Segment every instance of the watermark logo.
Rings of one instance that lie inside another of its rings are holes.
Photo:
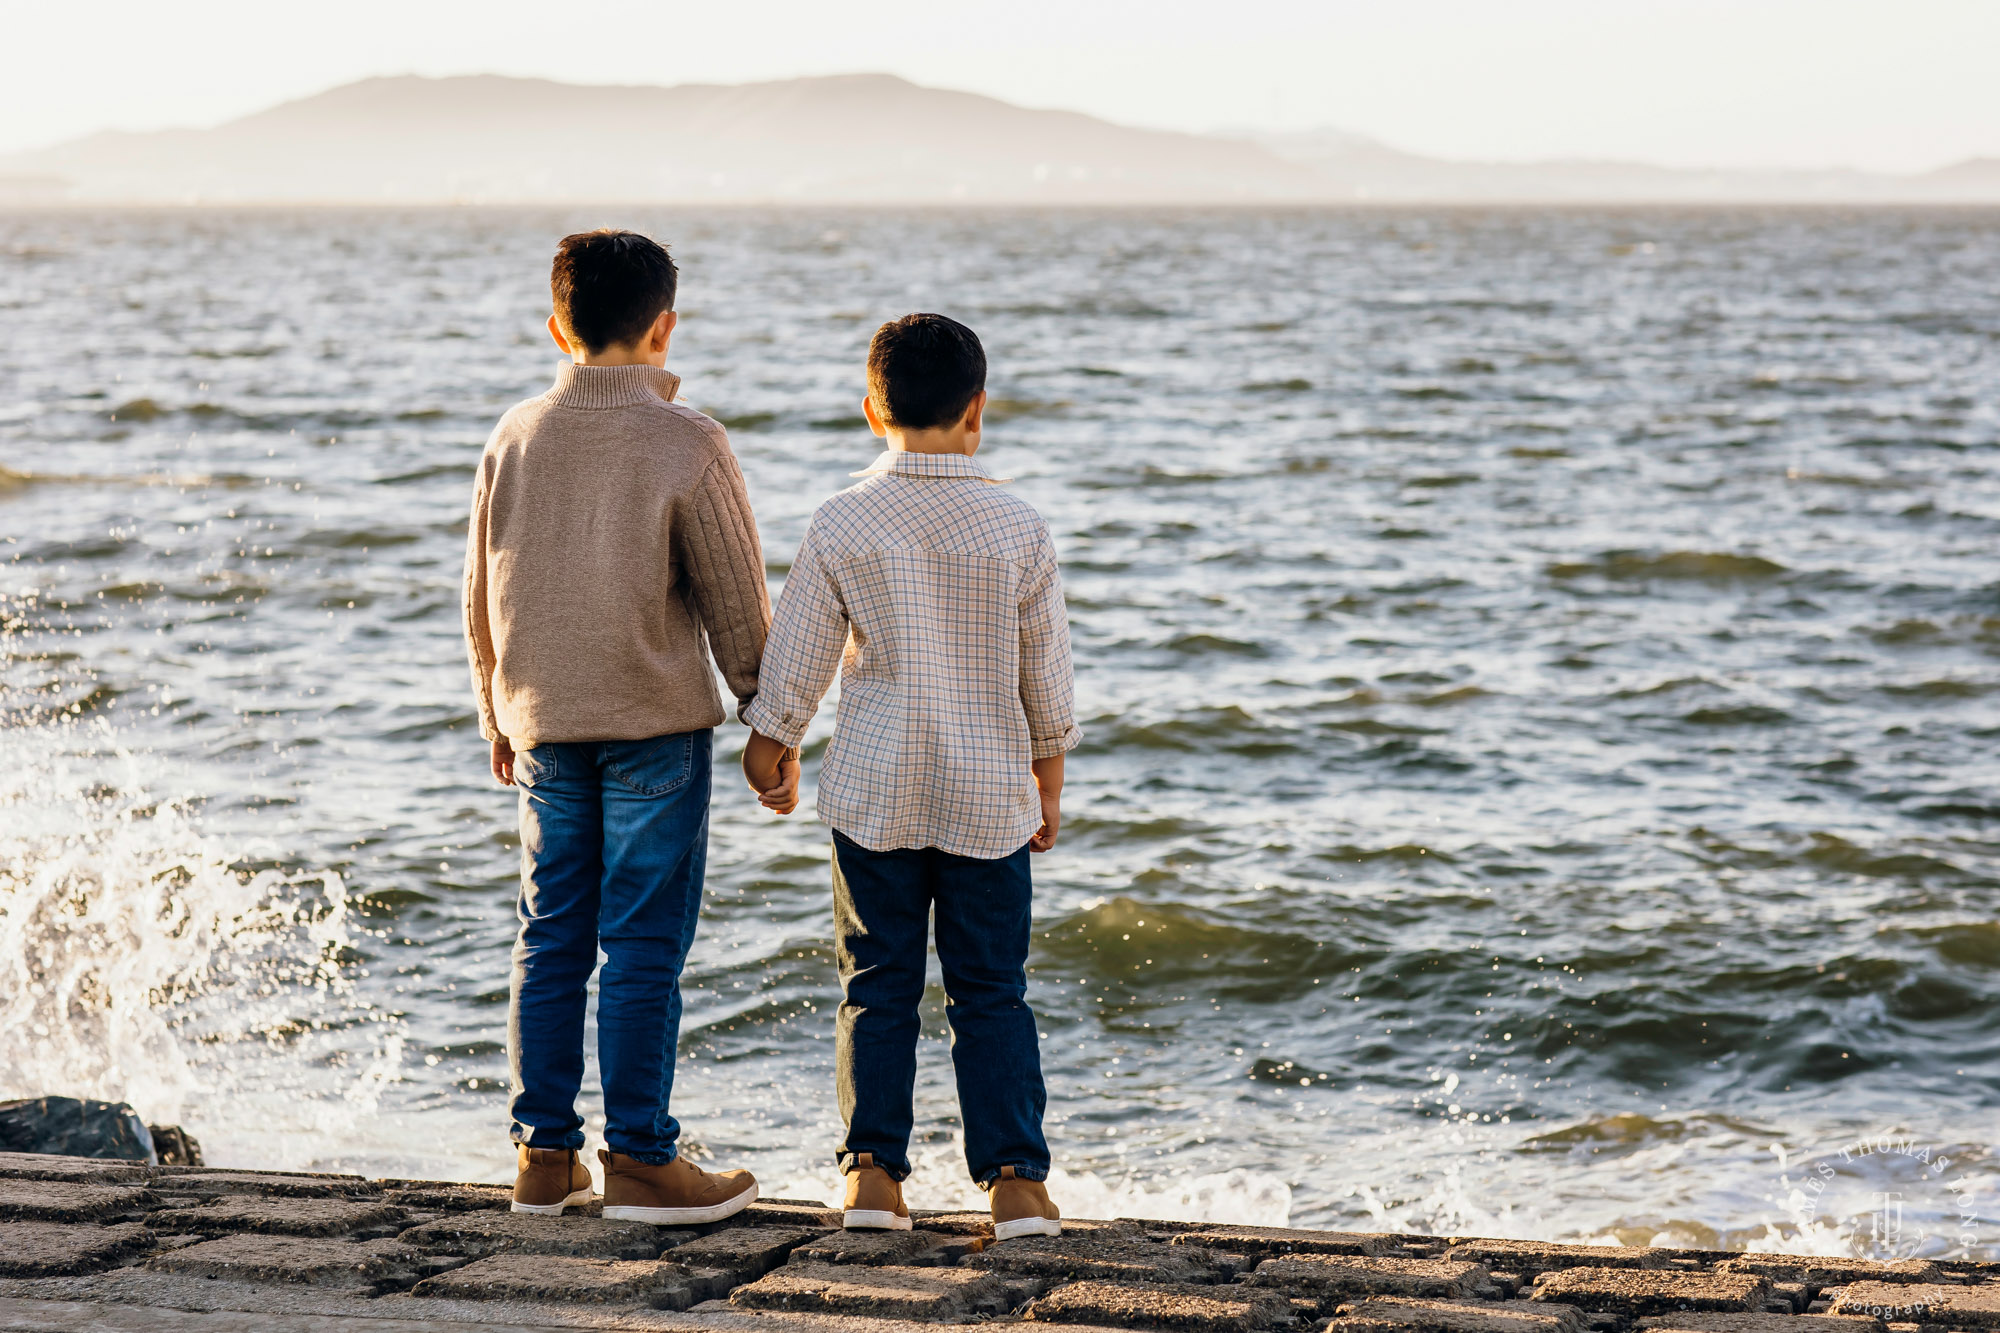
[[[1803,1246],[1811,1253],[1887,1261],[1975,1251],[1983,1239],[1977,1199],[1979,1178],[1953,1159],[1957,1151],[1887,1134],[1859,1140],[1817,1156],[1794,1155],[1781,1144],[1773,1148],[1779,1159],[1781,1199]]]

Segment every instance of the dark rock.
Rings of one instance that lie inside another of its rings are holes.
[[[202,1165],[201,1149],[198,1141],[181,1126],[148,1125],[147,1129],[153,1145],[158,1164],[165,1166],[198,1167]]]
[[[549,1217],[494,1211],[475,1211],[408,1228],[399,1235],[401,1242],[430,1251],[477,1258],[506,1253],[635,1260],[657,1258],[670,1234],[650,1225],[584,1216]]]
[[[791,1252],[790,1261],[838,1264],[892,1265],[918,1267],[950,1264],[969,1253],[976,1253],[985,1243],[978,1238],[919,1230],[903,1231],[855,1231],[835,1231]]]
[[[641,1304],[663,1309],[682,1310],[694,1303],[694,1296],[684,1277],[668,1266],[652,1262],[544,1254],[508,1253],[488,1257],[421,1281],[410,1292],[416,1297],[622,1305]]]
[[[1318,1301],[1323,1312],[1331,1312],[1337,1304],[1352,1297],[1374,1295],[1413,1297],[1454,1301],[1467,1299],[1489,1285],[1489,1274],[1483,1265],[1459,1260],[1327,1255],[1297,1255],[1266,1260],[1245,1280],[1252,1286],[1276,1288],[1300,1297]]]
[[[148,1215],[145,1223],[162,1231],[213,1234],[241,1232],[297,1236],[330,1236],[347,1234],[404,1219],[403,1210],[378,1202],[352,1202],[344,1199],[280,1198],[235,1194],[198,1207],[162,1210]]]
[[[1393,1298],[1374,1298],[1338,1306],[1327,1333],[1583,1333],[1589,1326],[1583,1317],[1571,1307],[1522,1301],[1504,1301],[1472,1303]]]
[[[867,1267],[788,1263],[752,1284],[738,1288],[729,1296],[732,1304],[744,1308],[938,1321],[960,1319],[979,1314],[1002,1314],[1034,1295],[1039,1285],[997,1274],[956,1268]]]
[[[86,1158],[134,1160],[151,1163],[154,1159],[154,1146],[144,1123],[128,1104],[62,1097],[46,1097],[0,1102],[0,1151],[55,1154]]]
[[[1769,1281],[1758,1275],[1602,1268],[1573,1268],[1545,1276],[1532,1295],[1532,1301],[1568,1304],[1583,1310],[1613,1314],[1623,1317],[1663,1314],[1673,1311],[1758,1311],[1770,1297]]]
[[[1183,1333],[1252,1333],[1290,1323],[1293,1313],[1289,1300],[1275,1292],[1235,1285],[1136,1284],[1083,1282],[1059,1287],[1029,1305],[1024,1316],[1031,1321],[1066,1322],[1134,1328],[1179,1330]]]
[[[119,1184],[80,1184],[59,1182],[0,1180],[0,1219],[60,1222],[83,1222],[144,1210],[160,1202],[153,1192],[145,1188]]]
[[[153,1234],[144,1226],[129,1223],[110,1226],[81,1226],[44,1222],[0,1222],[0,1277],[31,1278],[75,1275],[102,1270],[153,1244]]]
[[[145,1267],[155,1271],[253,1283],[372,1288],[385,1282],[416,1282],[424,1256],[394,1241],[354,1241],[255,1234],[237,1234],[182,1247],[149,1259]]]

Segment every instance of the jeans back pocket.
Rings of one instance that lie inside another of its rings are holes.
[[[554,780],[557,774],[557,760],[554,746],[542,745],[533,749],[516,751],[514,758],[514,777],[518,785],[533,788]]]
[[[681,733],[642,740],[606,743],[605,770],[622,784],[644,797],[663,795],[684,786],[692,776],[695,733]]]

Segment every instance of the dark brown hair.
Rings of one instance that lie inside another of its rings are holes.
[[[558,246],[551,270],[551,298],[557,321],[570,337],[593,353],[613,344],[630,344],[643,336],[662,312],[673,309],[677,285],[677,268],[664,246],[637,232],[607,228],[565,236]]]
[[[884,423],[911,430],[948,426],[959,419],[985,384],[987,365],[982,345],[971,329],[947,317],[932,313],[914,313],[882,325],[872,337],[867,364],[868,394]]]

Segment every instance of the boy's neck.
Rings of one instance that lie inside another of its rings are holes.
[[[579,346],[573,348],[571,354],[573,362],[580,366],[608,367],[646,365],[663,369],[667,356],[665,347],[655,353],[646,348],[629,345],[612,344],[595,353]]]
[[[913,431],[902,431],[892,428],[885,435],[885,446],[892,451],[926,454],[959,454],[967,456],[975,455],[980,444],[980,434],[965,430],[962,424],[953,427]]]

